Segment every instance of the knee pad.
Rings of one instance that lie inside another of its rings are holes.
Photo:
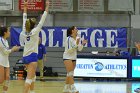
[[[35,75],[33,79],[32,77],[32,82],[35,82],[36,81],[36,77]]]
[[[5,80],[3,84],[3,86],[9,87],[10,83],[10,80]]]
[[[32,79],[26,79],[25,83],[29,84],[30,86],[33,81]]]
[[[68,78],[69,77],[73,77],[74,73],[74,71],[71,71],[67,73]]]

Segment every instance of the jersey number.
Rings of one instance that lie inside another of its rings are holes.
[[[26,38],[28,42],[29,40],[30,42],[30,36],[29,36]]]

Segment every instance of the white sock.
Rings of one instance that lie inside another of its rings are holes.
[[[74,84],[70,85],[71,92],[77,92],[77,90]]]
[[[69,89],[70,85],[69,84],[65,84],[63,91],[64,92],[69,92],[70,88]]]
[[[36,93],[33,91],[33,90],[29,92],[31,93]]]
[[[69,84],[65,84],[65,86],[69,86]]]
[[[65,84],[64,88],[66,89],[69,88],[70,85],[69,84]]]
[[[72,84],[71,87],[74,87],[74,84]]]
[[[3,91],[2,93],[7,93],[7,91]]]

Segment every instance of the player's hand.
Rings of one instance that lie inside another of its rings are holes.
[[[47,0],[46,3],[46,7],[45,11],[48,12],[49,6],[49,1]]]
[[[82,45],[85,45],[87,42],[87,40],[83,40],[82,43]]]
[[[27,0],[24,0],[24,7],[27,7],[28,3]]]
[[[21,48],[19,46],[15,46],[14,47],[13,46],[11,50],[13,51],[11,52],[17,51]]]
[[[80,40],[79,36],[76,40],[76,44],[78,45],[80,41]]]

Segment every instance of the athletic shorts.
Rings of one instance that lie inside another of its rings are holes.
[[[23,57],[23,62],[24,64],[28,64],[32,62],[37,62],[38,61],[37,54],[38,53],[31,53],[30,55],[26,56]]]

